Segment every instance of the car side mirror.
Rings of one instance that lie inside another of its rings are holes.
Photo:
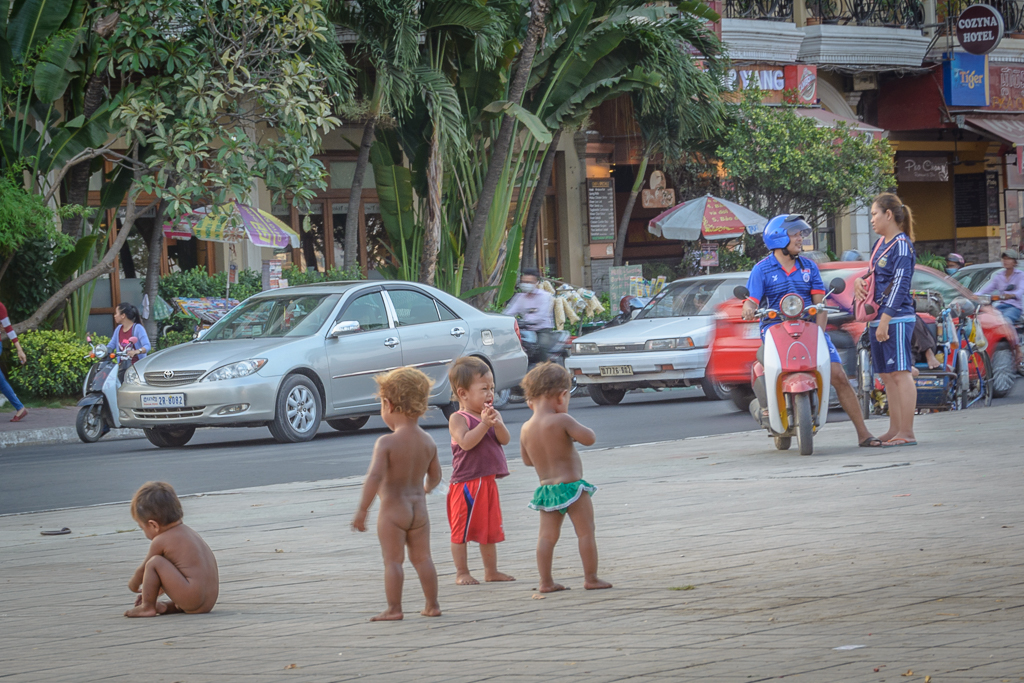
[[[637,308],[631,307],[630,312],[630,319],[635,319],[642,309],[643,308]]]
[[[835,293],[841,293],[845,290],[846,286],[846,282],[841,278],[837,277],[831,281],[830,285],[830,289]]]
[[[743,300],[747,299],[749,296],[749,291],[744,285],[739,285],[734,288],[733,293],[736,298]]]
[[[357,321],[347,320],[336,323],[331,329],[327,338],[335,338],[360,331],[361,327]]]
[[[204,328],[199,330],[195,336],[196,341],[197,340],[201,340],[208,332],[210,328]]]

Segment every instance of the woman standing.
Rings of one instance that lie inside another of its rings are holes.
[[[20,401],[10,385],[0,370],[0,393],[3,394],[16,410],[15,416],[11,420],[11,422],[19,422],[27,416],[28,411]],[[22,365],[26,364],[27,358],[21,346],[17,336],[10,322],[6,308],[2,302],[0,302],[0,324],[7,335],[15,347],[18,359]]]
[[[117,325],[107,346],[108,353],[117,350],[128,349],[127,353],[132,359],[132,365],[140,358],[144,358],[151,349],[151,345],[144,327],[139,313],[135,306],[130,303],[122,302],[116,308],[114,314],[114,320]],[[136,338],[135,342],[130,341],[132,337]]]
[[[871,267],[874,277],[874,300],[879,316],[870,323],[869,334],[873,371],[880,376],[884,384],[890,415],[890,427],[881,438],[883,447],[916,445],[913,424],[917,396],[916,383],[912,376],[913,360],[911,341],[916,319],[915,304],[910,292],[916,261],[911,210],[893,193],[884,193],[875,198],[871,208],[871,222],[874,232],[881,237],[872,252]],[[867,291],[865,279],[855,281],[855,292],[858,300],[864,301]]]

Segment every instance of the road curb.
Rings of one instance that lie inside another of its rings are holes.
[[[0,432],[0,450],[16,446],[37,445],[70,442],[80,443],[75,427],[66,426],[29,430],[16,430]],[[144,430],[138,429],[117,429],[112,431],[102,439],[106,441],[145,438]]]

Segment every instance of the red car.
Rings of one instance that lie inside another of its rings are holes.
[[[757,322],[745,322],[741,318],[742,301],[734,299],[720,305],[716,314],[715,336],[706,373],[713,381],[729,386],[731,398],[739,409],[746,411],[753,396],[750,381],[751,367],[761,343]],[[999,397],[1009,392],[1015,378],[1015,358],[1017,337],[1011,325],[991,305],[982,305],[978,316],[988,343],[987,351],[996,373],[1009,372],[1009,376],[993,378],[994,396]],[[931,268],[918,264],[911,284],[912,290],[928,290],[940,293],[947,305],[954,297],[961,296],[980,304],[979,298],[950,277]],[[829,303],[852,311],[853,280],[864,275],[868,267],[867,262],[833,262],[819,265],[825,286],[838,276],[847,282],[845,291],[830,298]],[[865,323],[848,322],[839,329],[830,329],[829,333],[841,356],[848,375],[854,377],[856,369],[856,342],[863,333]],[[996,354],[1008,354],[1010,363],[995,363]],[[922,318],[929,322],[934,319],[922,313]]]

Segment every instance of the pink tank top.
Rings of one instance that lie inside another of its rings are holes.
[[[495,431],[492,426],[477,445],[469,451],[462,449],[453,438],[451,442],[453,457],[453,472],[451,478],[451,483],[461,483],[473,480],[481,477],[493,475],[497,478],[507,477],[509,473],[503,448],[496,438]],[[464,411],[457,411],[467,419],[468,429],[472,429],[482,421]]]

